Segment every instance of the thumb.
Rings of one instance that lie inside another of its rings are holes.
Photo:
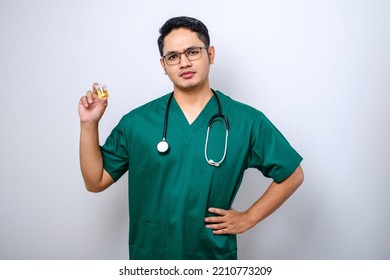
[[[98,111],[100,111],[100,114],[103,115],[108,105],[108,98],[106,97],[100,100],[99,101],[97,105],[98,105]]]

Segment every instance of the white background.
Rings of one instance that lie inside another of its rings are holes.
[[[123,0],[95,1],[90,0],[54,1],[0,0],[0,88],[1,92],[0,127],[0,259],[127,259],[128,253],[127,175],[105,192],[98,194],[88,193],[83,186],[78,160],[79,123],[77,111],[78,100],[95,81],[106,83],[110,90],[110,104],[101,123],[100,131],[102,142],[122,115],[134,108],[171,90],[172,86],[159,64],[159,55],[156,42],[159,28],[168,18],[180,15],[189,15],[200,19],[208,26],[217,54],[211,75],[211,85],[238,100],[262,110],[283,133],[304,158],[305,182],[289,201],[268,219],[239,237],[239,259],[390,259],[389,183],[390,133],[390,1],[308,1],[224,1],[127,1]],[[260,196],[270,182],[255,170],[248,170],[234,206],[237,210],[244,210]]]

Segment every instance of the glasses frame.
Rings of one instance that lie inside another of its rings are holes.
[[[181,58],[184,53],[186,57],[189,61],[194,61],[199,59],[202,58],[202,49],[208,49],[208,47],[190,47],[181,52],[176,52],[174,51],[170,52],[163,56],[162,57],[166,64],[170,66],[177,65],[181,63]],[[200,52],[200,56],[199,57],[194,59],[190,58],[188,52],[192,50],[197,50],[198,48]],[[178,55],[179,58],[177,63],[173,63],[173,64],[167,60],[167,56],[173,55],[174,54]]]

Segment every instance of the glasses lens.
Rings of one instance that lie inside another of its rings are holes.
[[[178,64],[180,60],[180,54],[174,53],[170,53],[172,54],[169,54],[165,56],[165,60],[168,65],[171,65]]]
[[[195,48],[192,48],[185,51],[187,52],[185,52],[188,59],[192,61],[193,60],[199,59],[201,56],[201,48],[199,47]]]

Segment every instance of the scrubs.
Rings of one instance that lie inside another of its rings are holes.
[[[298,166],[303,158],[294,150],[283,136],[261,112],[247,105],[240,103],[217,91],[221,101],[222,111],[229,120],[230,126],[227,153],[225,160],[219,167],[210,166],[206,161],[204,151],[208,120],[219,110],[215,95],[210,100],[195,121],[190,125],[173,97],[169,111],[168,127],[166,139],[170,146],[169,151],[163,155],[156,150],[157,143],[161,140],[168,94],[135,109],[123,117],[102,146],[104,168],[116,182],[128,170],[130,231],[129,236],[129,247],[130,259],[237,259],[236,235],[214,235],[211,229],[205,228],[204,217],[211,215],[206,211],[210,207],[230,209],[242,181],[244,171],[248,168],[257,168],[267,177],[273,178],[277,182],[284,181]],[[207,156],[215,161],[219,161],[223,157],[225,138],[225,123],[221,120],[217,120],[210,131]]]

